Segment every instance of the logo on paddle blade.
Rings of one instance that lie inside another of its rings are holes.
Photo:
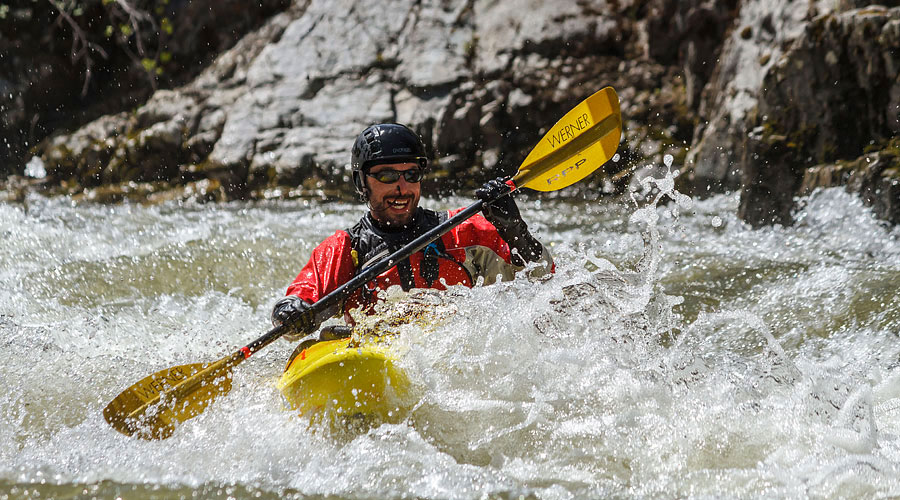
[[[581,169],[579,168],[587,162],[586,158],[582,158],[576,162],[572,165],[564,169],[559,173],[547,179],[547,184],[552,185],[556,182],[561,178],[565,178],[570,171]]]
[[[584,113],[572,122],[559,129],[558,132],[547,137],[547,139],[551,147],[554,148],[572,139],[582,130],[590,126],[591,122],[588,114]]]
[[[188,374],[183,371],[181,367],[177,367],[167,372],[161,377],[153,379],[143,386],[136,388],[139,395],[146,400],[173,386],[187,378]]]

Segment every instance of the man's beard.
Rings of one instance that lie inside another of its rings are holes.
[[[378,202],[370,200],[369,205],[373,217],[382,225],[392,228],[403,228],[409,225],[412,221],[414,217],[418,203],[418,198],[412,194],[407,196],[395,196],[387,197]],[[397,200],[409,200],[409,211],[401,214],[390,212],[390,201]]]

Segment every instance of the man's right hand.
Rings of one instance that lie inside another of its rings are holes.
[[[511,249],[515,249],[518,255],[513,255],[513,264],[523,266],[528,262],[534,262],[541,258],[544,249],[541,243],[530,234],[512,195],[508,194],[513,188],[506,183],[507,178],[501,177],[487,182],[475,192],[476,196],[484,202],[482,211],[486,219],[497,229],[498,233]]]
[[[275,303],[271,316],[271,319],[274,326],[280,326],[284,324],[288,324],[292,326],[292,331],[283,337],[290,341],[297,340],[301,336],[314,332],[319,325],[313,315],[306,312],[311,308],[308,303],[296,296],[292,295],[288,295]]]

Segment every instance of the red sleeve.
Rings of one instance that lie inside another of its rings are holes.
[[[483,246],[489,248],[499,257],[509,264],[511,264],[511,251],[508,245],[499,234],[494,226],[481,214],[477,213],[472,216],[459,226],[453,232],[456,240],[455,244],[464,247],[475,245]],[[448,211],[451,218],[465,208]]]
[[[337,231],[314,249],[308,262],[288,288],[286,294],[295,295],[310,303],[314,303],[352,278],[355,273],[355,267],[351,253],[350,236],[344,231]]]
[[[482,214],[478,213],[471,217],[452,232],[456,240],[456,244],[464,247],[472,245],[479,245],[489,248],[500,258],[508,264],[512,265],[512,257],[511,250],[507,242],[502,239],[494,225],[485,218]],[[464,209],[462,208],[449,211],[449,216],[452,217]],[[555,272],[555,264],[551,259],[549,272]]]

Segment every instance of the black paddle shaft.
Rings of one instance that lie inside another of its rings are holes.
[[[423,234],[401,248],[366,268],[350,280],[312,304],[305,314],[330,317],[341,303],[359,288],[398,263],[424,248],[431,243],[481,210],[484,204],[484,200],[477,200],[454,216]],[[246,358],[290,331],[291,325],[284,324],[274,328],[238,351]],[[511,191],[501,195],[498,199],[511,193]]]

